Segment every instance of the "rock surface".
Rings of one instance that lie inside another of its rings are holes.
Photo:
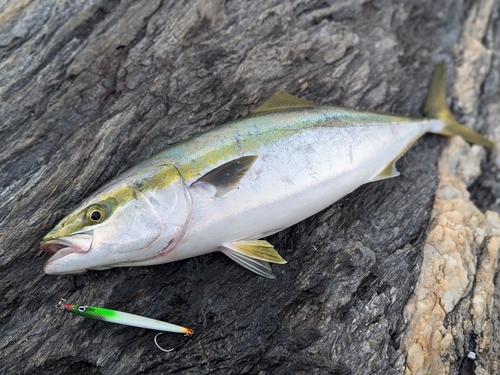
[[[423,250],[423,260],[420,276],[412,296],[405,307],[404,315],[408,323],[402,341],[402,350],[407,353],[406,365],[407,369],[406,374],[439,374],[462,373],[467,369],[475,367],[478,374],[496,374],[498,355],[492,343],[498,340],[494,327],[495,275],[497,269],[500,246],[500,216],[495,212],[489,211],[484,214],[470,200],[470,196],[465,183],[453,174],[445,171],[447,159],[442,157],[439,164],[440,179],[432,215],[432,223]],[[462,139],[456,137],[444,155],[453,149],[455,156],[460,147],[454,147],[457,143],[463,148],[471,148]],[[448,164],[449,169],[453,171],[454,164]],[[461,155],[469,155],[466,151]],[[457,167],[462,171],[466,168]]]
[[[218,253],[161,266],[93,272],[79,277],[43,275],[42,266],[49,255],[39,255],[38,244],[44,234],[82,199],[124,169],[179,140],[244,115],[279,88],[318,103],[356,106],[418,117],[434,65],[443,58],[447,61],[450,104],[457,119],[499,142],[500,136],[500,25],[500,0],[422,2],[418,1],[210,1],[34,1],[0,2],[0,295],[0,367],[2,373],[53,374],[179,373],[184,374],[415,374],[426,373],[481,374],[498,373],[500,340],[494,329],[499,324],[498,259],[500,196],[500,154],[454,140],[437,168],[438,157],[448,139],[426,134],[398,163],[401,177],[365,185],[321,213],[269,238],[289,264],[275,267],[276,281],[255,276]],[[158,337],[162,346],[177,348],[166,354],[154,347],[154,332],[87,320],[59,312],[52,307],[75,286],[87,284],[70,296],[68,302],[109,307],[192,327],[196,333],[191,339],[172,334]]]

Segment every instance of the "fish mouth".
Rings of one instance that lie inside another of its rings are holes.
[[[49,262],[53,262],[66,256],[73,253],[77,253],[84,254],[89,252],[92,246],[94,236],[92,232],[72,234],[73,235],[56,238],[47,238],[43,239],[40,245],[40,249],[45,252],[51,254],[55,254],[50,258]]]

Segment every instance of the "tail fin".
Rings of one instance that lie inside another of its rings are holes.
[[[461,135],[466,141],[484,146],[490,148],[494,147],[498,144],[491,141],[470,129],[458,123],[453,117],[446,105],[445,98],[445,94],[446,84],[445,79],[446,77],[445,64],[444,60],[437,65],[433,73],[429,89],[424,107],[424,116],[431,118],[439,118],[443,123],[443,128],[436,132],[439,134],[449,136]]]

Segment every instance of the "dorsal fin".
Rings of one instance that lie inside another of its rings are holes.
[[[300,99],[287,93],[283,91],[277,91],[272,95],[263,103],[251,113],[258,113],[279,110],[295,108],[301,108],[306,107],[317,106],[316,104]]]

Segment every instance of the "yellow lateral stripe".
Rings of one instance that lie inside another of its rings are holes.
[[[172,146],[155,156],[154,160],[172,164],[176,166],[184,180],[189,183],[218,166],[235,158],[251,154],[257,154],[259,148],[279,141],[291,135],[308,131],[315,127],[342,127],[372,125],[378,124],[383,125],[398,122],[409,122],[422,120],[368,111],[356,110],[351,108],[311,106],[307,108],[304,104],[300,109],[289,108],[276,112],[269,111],[262,113],[253,114],[225,124],[214,129],[210,132],[201,134]]]

